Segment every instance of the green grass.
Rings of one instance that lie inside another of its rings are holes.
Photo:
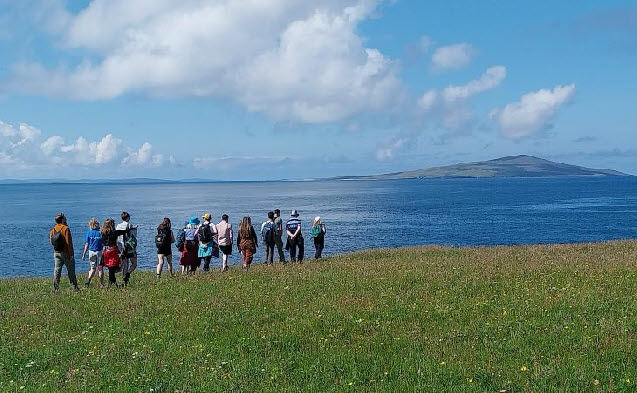
[[[637,391],[637,242],[616,242],[608,244],[480,248],[423,248],[369,251],[307,264],[268,267],[256,265],[248,273],[240,270],[156,281],[152,272],[134,273],[129,289],[103,290],[94,287],[75,295],[66,282],[59,294],[52,294],[50,279],[16,279],[0,281],[0,391],[126,391],[165,392],[242,391],[399,391],[492,392],[503,391]]]

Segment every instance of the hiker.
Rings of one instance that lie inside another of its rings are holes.
[[[53,283],[54,291],[58,291],[61,275],[62,267],[66,266],[69,281],[75,292],[79,291],[75,271],[75,267],[74,252],[70,228],[68,226],[66,218],[62,212],[55,215],[55,225],[50,232],[50,242],[54,250],[53,259],[54,257],[54,279]]]
[[[274,240],[279,256],[279,262],[284,264],[286,263],[285,254],[283,250],[283,244],[282,240],[283,230],[283,222],[281,217],[281,213],[279,209],[275,209],[274,212],[275,217],[274,220],[275,227]]]
[[[108,289],[113,285],[118,288],[116,280],[116,273],[120,270],[121,264],[120,251],[118,247],[118,237],[130,234],[130,228],[123,230],[117,230],[115,226],[115,221],[111,218],[107,218],[102,225],[101,234],[102,235],[103,249],[102,255],[103,265],[108,268],[109,278]]]
[[[275,243],[275,232],[276,232],[274,220],[274,212],[270,211],[267,215],[268,219],[262,224],[261,229],[261,234],[265,249],[266,255],[265,260],[265,264],[273,265],[273,258]]]
[[[248,269],[253,261],[253,257],[256,252],[256,249],[258,245],[258,241],[256,233],[251,222],[251,218],[247,216],[243,218],[239,227],[237,243],[238,250],[243,254],[243,268]]]
[[[171,229],[171,222],[169,218],[164,218],[157,228],[157,234],[155,239],[155,243],[157,248],[157,253],[158,263],[156,269],[156,278],[160,280],[163,267],[164,260],[166,260],[171,277],[175,276],[172,263],[172,245],[175,241],[174,233]]]
[[[229,218],[227,214],[223,214],[221,222],[215,225],[217,241],[220,251],[223,253],[222,258],[222,271],[228,271],[228,257],[232,254],[233,232],[232,225],[228,223]]]
[[[102,238],[100,230],[100,225],[96,218],[91,218],[88,223],[89,229],[85,236],[85,242],[82,254],[82,260],[85,261],[88,252],[88,259],[90,268],[85,286],[89,287],[92,279],[97,271],[102,286],[104,286],[103,274],[102,253],[103,247]]]
[[[210,224],[211,216],[210,212],[202,215],[203,223],[198,227],[197,236],[199,242],[198,257],[204,265],[202,270],[206,272],[210,270],[210,264],[213,257],[219,257],[219,251],[213,237],[216,235],[216,230],[215,226]]]
[[[181,248],[181,253],[180,264],[182,267],[182,273],[190,274],[194,274],[201,262],[198,256],[199,243],[196,235],[199,227],[200,221],[197,217],[193,216],[189,220],[183,231],[180,235],[180,238],[178,244],[178,248]]]
[[[291,217],[286,224],[286,231],[288,236],[286,245],[286,249],[290,252],[290,258],[292,262],[297,262],[302,263],[304,256],[304,239],[301,230],[301,222],[299,219],[299,214],[297,210],[292,210]]]
[[[126,234],[120,236],[117,241],[117,245],[120,251],[121,259],[121,268],[125,286],[127,286],[129,282],[131,273],[137,268],[137,255],[136,251],[137,243],[137,226],[130,225],[130,214],[124,210],[121,214],[122,222],[117,225],[116,230],[127,231]]]
[[[324,248],[324,240],[326,232],[326,226],[321,221],[321,216],[315,217],[311,233],[314,241],[315,253],[315,259],[317,260],[322,258],[322,252]]]

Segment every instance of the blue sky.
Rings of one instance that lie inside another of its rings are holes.
[[[637,114],[634,109],[637,61],[637,4],[633,1],[480,1],[428,2],[409,0],[318,0],[314,2],[241,0],[96,0],[92,1],[28,0],[19,2],[0,0],[0,178],[117,178],[124,177],[203,178],[229,180],[305,178],[398,171],[527,153],[558,161],[637,173]]]

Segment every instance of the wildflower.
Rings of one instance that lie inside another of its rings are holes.
[[[528,368],[524,365],[520,367],[520,371],[523,372],[529,371],[528,370]]]
[[[599,386],[600,381],[596,379],[593,381],[593,384],[597,386],[598,384]]]

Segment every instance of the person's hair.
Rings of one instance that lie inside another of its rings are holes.
[[[268,215],[268,219],[273,219],[274,217],[274,212],[270,211],[269,213],[268,211],[267,217]]]
[[[319,219],[314,221],[314,226],[318,226],[322,224],[321,221],[320,217]]]
[[[163,219],[162,223],[159,224],[158,229],[159,230],[170,229],[171,227],[171,223],[170,219],[166,217],[166,218]]]
[[[102,227],[101,232],[106,235],[110,234],[115,231],[115,223],[113,219],[112,218],[108,218],[104,220]]]
[[[239,235],[243,238],[250,238],[251,236],[251,231],[252,227],[251,222],[251,218],[247,216],[242,218],[242,220],[239,227]]]
[[[280,216],[281,211],[279,210],[281,209],[275,209],[274,212],[275,215]]]
[[[98,220],[94,217],[88,221],[88,225],[90,229],[95,230],[99,230],[100,226]]]
[[[60,213],[56,214],[54,219],[57,224],[63,224],[66,218],[64,214],[63,213]]]
[[[130,218],[130,214],[128,212],[124,211],[121,214],[121,219],[124,221],[128,221]]]
[[[223,214],[222,216],[222,220],[227,222],[229,218],[227,214]]]

